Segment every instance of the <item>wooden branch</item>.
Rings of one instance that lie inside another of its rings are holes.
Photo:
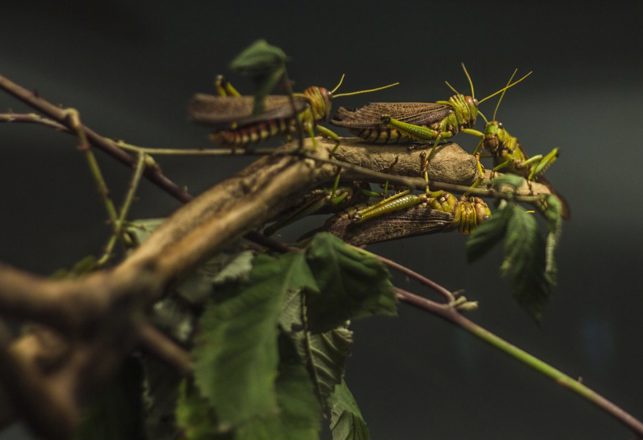
[[[65,127],[69,131],[73,132],[69,124],[68,114],[66,110],[55,105],[31,91],[0,75],[0,88],[51,119],[54,123],[37,121],[43,124],[53,126],[57,123]],[[86,126],[81,126],[82,130],[91,144],[105,152],[130,168],[134,168],[136,159],[122,149],[112,140],[100,135]],[[165,176],[158,165],[155,164],[146,168],[144,175],[151,181],[181,201],[186,202],[192,198],[189,193]],[[30,122],[22,120],[18,122]]]
[[[337,165],[330,163],[329,149],[323,147],[312,150],[308,139],[305,151],[308,159],[294,153],[294,144],[286,145],[275,155],[260,158],[235,176],[216,185],[178,210],[126,259],[113,269],[96,272],[80,279],[56,281],[39,277],[0,264],[0,315],[48,325],[48,329],[38,332],[38,337],[32,332],[0,347],[1,380],[20,413],[39,434],[48,438],[68,438],[78,422],[85,399],[97,385],[106,380],[129,352],[142,343],[183,370],[189,368],[187,358],[149,332],[141,331],[141,314],[160,297],[167,285],[194,269],[203,261],[233,241],[268,221],[294,204],[306,192],[331,180],[338,170]],[[347,177],[369,181],[374,178],[364,169],[381,177],[386,173],[417,170],[418,151],[380,151],[380,146],[348,143],[340,147],[342,156],[359,165],[345,172]],[[431,160],[428,170],[436,185],[467,185],[475,174],[475,164],[464,151],[453,144],[440,148]],[[51,353],[52,340],[59,349],[57,353]],[[417,179],[423,183],[422,178],[402,176],[407,179]],[[85,128],[90,141],[92,132]]]

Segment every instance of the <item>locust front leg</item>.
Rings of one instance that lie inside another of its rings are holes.
[[[419,141],[434,141],[434,147],[437,146],[442,139],[454,136],[450,131],[443,132],[424,126],[407,123],[388,116],[382,116],[381,121],[384,124],[389,128],[397,129],[400,133]],[[430,185],[428,171],[428,162],[429,164],[431,154],[424,156],[421,167],[426,185],[426,194],[430,194]]]
[[[425,201],[427,199],[422,196],[411,194],[409,189],[401,192],[359,210],[355,212],[354,217],[358,224],[371,219],[376,218],[386,214],[409,208],[417,205]]]
[[[216,91],[219,96],[230,96],[237,97],[242,96],[237,90],[230,82],[225,79],[223,75],[218,75],[215,79],[215,87]]]
[[[384,124],[389,128],[395,128],[401,133],[420,141],[431,141],[435,140],[439,143],[440,140],[452,137],[453,133],[450,131],[441,131],[430,128],[430,127],[407,123],[388,116],[382,116],[381,121]]]

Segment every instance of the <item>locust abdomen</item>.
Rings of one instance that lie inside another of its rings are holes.
[[[260,142],[280,134],[286,134],[292,132],[292,118],[287,119],[272,119],[233,129],[227,129],[221,130],[211,133],[209,137],[211,141],[217,144],[240,147]]]

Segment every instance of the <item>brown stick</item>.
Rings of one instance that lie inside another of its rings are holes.
[[[67,116],[67,112],[63,109],[52,104],[34,93],[15,83],[3,76],[0,76],[0,88],[33,108],[46,115],[59,124],[71,129]],[[82,128],[90,143],[110,155],[129,167],[133,169],[137,160],[117,146],[115,142],[100,135],[88,127],[84,126]],[[169,193],[182,202],[188,202],[192,197],[190,194],[167,177],[158,165],[146,167],[145,173],[145,177]]]

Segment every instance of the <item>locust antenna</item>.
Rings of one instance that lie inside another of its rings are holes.
[[[396,86],[400,84],[399,82],[393,82],[395,83],[388,84],[377,88],[361,90],[333,95],[332,96],[333,99],[340,97],[351,96],[368,93],[375,92],[387,89]]]
[[[338,83],[337,84],[330,92],[331,95],[335,93],[341,86],[342,85],[345,78],[345,73],[342,73]]]
[[[475,98],[475,92],[473,82],[471,77],[464,63],[462,62],[461,61],[461,65],[469,83],[471,92],[471,97],[474,98]]]
[[[444,81],[448,88],[457,95],[461,95],[461,93],[447,81]]]
[[[491,98],[509,89],[518,84],[524,80],[533,73],[533,71],[529,71],[528,73],[524,75],[519,79],[513,82],[508,84],[504,87],[489,95],[481,100],[479,100],[479,104],[481,104]]]
[[[494,110],[492,117],[493,120],[497,120],[496,119],[497,112],[502,101],[505,95],[507,90],[506,85],[505,88],[501,94],[497,103]],[[517,73],[519,69],[515,68],[507,83],[507,85],[511,83],[511,82]]]
[[[488,119],[479,109],[478,107],[477,112],[481,117],[482,117],[486,124],[489,124],[489,120]]]

